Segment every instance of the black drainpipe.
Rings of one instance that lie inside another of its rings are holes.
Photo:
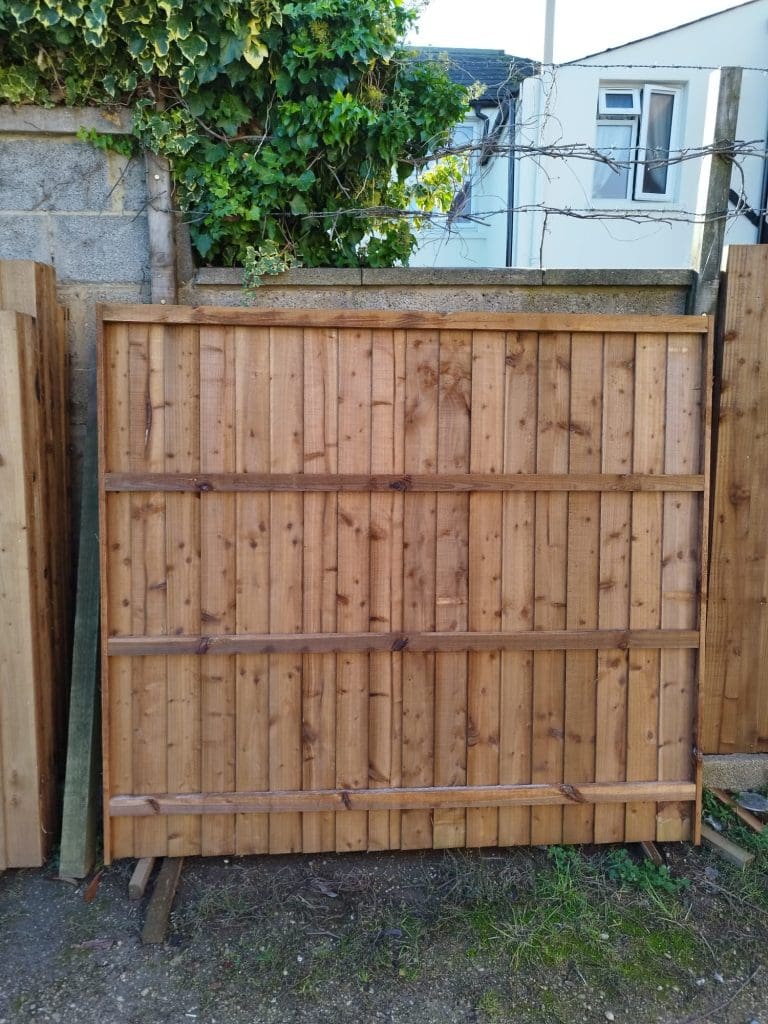
[[[510,151],[508,157],[508,180],[507,213],[506,258],[505,266],[510,268],[513,264],[514,219],[515,165],[515,155],[513,149],[515,138],[516,116],[516,101],[514,97],[510,97],[507,101],[508,107],[508,130],[510,142]]]

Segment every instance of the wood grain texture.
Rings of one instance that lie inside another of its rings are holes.
[[[698,580],[705,440],[700,407],[705,326],[644,320],[639,334],[622,318],[552,320],[526,317],[477,322],[342,315],[263,318],[259,315],[145,320],[106,324],[104,507],[111,535],[105,562],[109,632],[105,645],[110,744],[107,801],[115,856],[162,845],[151,853],[285,853],[651,839],[684,832],[697,792],[690,752],[701,640]],[[155,765],[140,752],[150,707],[161,691],[159,667],[168,698],[152,725],[167,762],[163,785],[148,785]],[[164,382],[159,423],[154,417],[150,369],[161,351]],[[162,472],[146,466],[160,422],[164,435]],[[164,524],[164,558],[147,558],[157,545],[152,516]]]

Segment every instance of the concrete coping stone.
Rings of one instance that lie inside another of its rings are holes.
[[[62,106],[49,108],[33,105],[18,105],[0,104],[0,133],[24,133],[56,135],[74,135],[81,127],[114,134],[126,134],[131,131],[132,119],[130,112],[127,108],[117,106],[113,108],[79,107],[70,107]]]
[[[384,287],[454,287],[458,286],[499,287],[517,286],[522,287],[552,286],[587,287],[689,287],[695,276],[693,270],[584,270],[574,269],[543,271],[526,269],[402,268],[372,269],[302,268],[264,279],[261,287],[279,286],[310,287],[369,286]],[[209,267],[197,269],[193,283],[198,286],[239,287],[244,282],[242,269]]]

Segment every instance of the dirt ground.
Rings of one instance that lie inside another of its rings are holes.
[[[623,1021],[645,1024],[768,1024],[768,853],[759,847],[754,865],[742,873],[704,850],[671,844],[664,848],[669,868],[660,871],[639,858],[637,848],[490,850],[480,852],[186,860],[165,945],[143,948],[138,935],[147,905],[129,903],[126,890],[133,862],[122,862],[105,869],[97,886],[76,886],[57,880],[54,865],[40,871],[11,871],[0,877],[0,1024],[52,1021],[70,1024],[190,1024],[263,1024],[384,1021],[401,1024],[509,1022],[535,1024]]]

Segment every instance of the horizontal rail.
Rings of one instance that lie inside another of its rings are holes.
[[[472,786],[409,788],[386,788],[362,790],[333,790],[132,795],[114,796],[109,801],[110,816],[144,816],[186,814],[221,814],[267,812],[328,811],[427,808],[443,808],[624,803],[638,801],[669,802],[694,801],[696,794],[696,784],[687,781],[646,782]]]
[[[294,327],[301,328],[421,329],[519,331],[558,333],[588,332],[613,333],[679,334],[684,333],[706,335],[710,318],[702,316],[667,315],[556,314],[460,312],[452,313],[335,309],[261,309],[236,307],[105,304],[98,307],[103,322],[162,324],[192,324],[218,326]]]
[[[252,473],[209,473],[193,474],[171,473],[107,473],[104,477],[104,489],[109,492],[262,492],[289,491],[320,492],[537,492],[546,491],[591,492],[703,492],[705,476],[696,474],[683,475],[603,474],[500,474],[485,473],[443,474],[374,474]]]
[[[697,630],[595,630],[529,631],[512,633],[490,632],[414,632],[267,634],[228,634],[192,636],[126,636],[108,638],[107,653],[113,657],[222,654],[338,653],[393,652],[447,652],[513,650],[532,651],[549,650],[660,649],[693,649],[699,647],[700,635]]]

